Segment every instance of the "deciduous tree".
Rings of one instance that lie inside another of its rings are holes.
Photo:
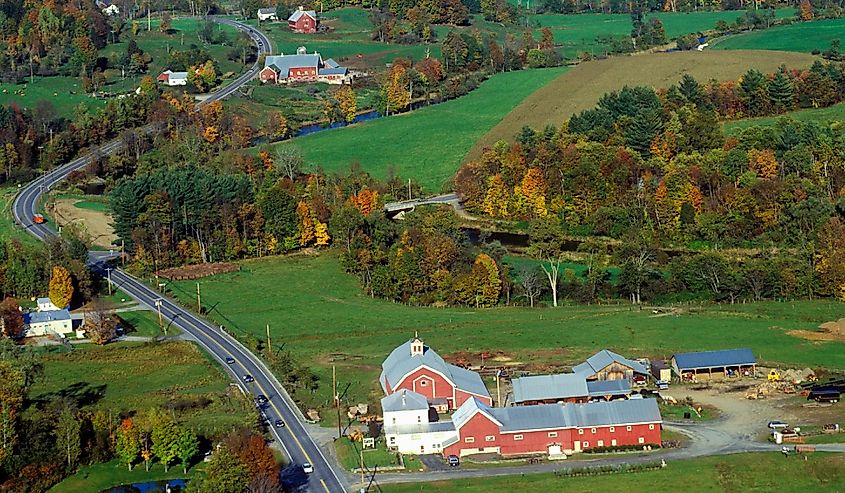
[[[64,308],[68,306],[73,296],[74,290],[71,277],[69,271],[63,266],[57,265],[52,268],[52,274],[49,283],[49,288],[48,295],[52,303],[59,308]]]

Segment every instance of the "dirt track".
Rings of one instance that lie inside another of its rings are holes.
[[[717,51],[640,54],[633,56],[617,57],[583,63],[554,80],[528,97],[476,143],[464,160],[479,158],[483,149],[502,139],[509,140],[525,125],[541,130],[547,123],[559,126],[573,114],[592,107],[604,93],[619,89],[625,85],[644,85],[662,88],[678,82],[685,73],[689,73],[702,83],[711,79],[724,80],[736,79],[753,67],[767,74],[773,72],[783,63],[790,68],[806,68],[818,58],[807,54],[758,50],[737,50],[733,51]]]
[[[111,224],[111,217],[105,213],[93,210],[76,207],[75,204],[80,201],[77,199],[56,199],[53,203],[53,209],[50,213],[53,217],[59,226],[63,227],[69,224],[76,224],[80,225],[84,235],[88,237],[93,245],[108,248],[112,247],[112,241],[117,239]]]

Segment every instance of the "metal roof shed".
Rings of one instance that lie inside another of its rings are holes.
[[[696,379],[706,375],[708,379],[729,375],[735,371],[736,375],[755,372],[757,361],[751,350],[746,348],[737,349],[710,351],[686,353],[680,353],[673,355],[671,361],[673,369],[682,379],[687,378]]]

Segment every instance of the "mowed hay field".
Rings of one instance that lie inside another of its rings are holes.
[[[817,58],[807,54],[755,50],[717,51],[667,53],[651,53],[586,62],[559,77],[532,94],[480,139],[468,154],[467,159],[479,158],[484,148],[492,145],[499,140],[510,140],[525,125],[540,129],[549,124],[559,126],[573,114],[594,106],[602,95],[626,85],[643,85],[661,88],[679,82],[684,74],[688,73],[702,82],[712,79],[723,80],[735,79],[752,68],[768,73],[774,72],[782,63],[791,68],[808,67]]]
[[[836,121],[845,121],[845,103],[838,104],[824,108],[812,108],[795,111],[776,116],[756,118],[750,118],[725,122],[722,127],[726,133],[735,134],[751,126],[768,126],[775,125],[781,118],[788,118],[803,122],[816,122],[822,125],[826,125]]]
[[[829,48],[833,39],[845,39],[845,18],[840,18],[798,23],[776,27],[766,30],[740,34],[728,37],[715,43],[712,48],[718,50],[730,50],[759,49],[810,53],[814,50],[824,51]]]
[[[564,477],[549,473],[524,475],[496,476],[494,470],[490,470],[491,475],[480,481],[476,478],[425,483],[423,490],[419,484],[382,484],[381,490],[387,493],[445,492],[480,493],[509,493],[515,491],[565,491],[569,493],[588,493],[608,491],[620,491],[628,493],[672,493],[687,491],[698,493],[719,492],[769,492],[792,493],[816,491],[845,492],[845,456],[841,454],[810,454],[805,461],[793,456],[787,459],[777,452],[736,454],[678,461],[669,461],[666,468],[646,472],[613,474],[590,477]]]
[[[347,171],[352,163],[359,163],[362,169],[379,178],[386,177],[388,168],[392,166],[403,179],[412,178],[420,183],[427,192],[439,192],[446,181],[453,176],[465,154],[475,142],[496,124],[526,97],[564,72],[567,68],[552,68],[537,70],[527,70],[494,75],[469,94],[456,99],[403,114],[356,124],[349,127],[325,131],[294,139],[278,145],[293,145],[300,149],[309,165],[318,166],[329,172]]]

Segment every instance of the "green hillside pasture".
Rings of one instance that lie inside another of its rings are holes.
[[[143,463],[136,465],[133,470],[129,471],[126,464],[113,460],[105,463],[81,466],[75,475],[70,476],[49,490],[52,493],[87,493],[103,491],[118,485],[174,479],[191,479],[204,476],[200,473],[206,469],[206,464],[202,462],[193,465],[186,476],[180,463],[172,464],[169,471],[165,472],[162,464],[158,462],[153,463],[149,471],[145,470]]]
[[[361,123],[349,127],[325,131],[292,140],[279,145],[294,145],[302,151],[308,164],[333,172],[348,169],[351,163],[359,163],[364,170],[380,178],[385,178],[388,167],[393,166],[401,177],[415,179],[429,192],[440,191],[444,183],[453,176],[464,156],[477,140],[495,125],[527,96],[565,71],[565,67],[549,69],[519,71],[495,75],[469,94],[451,101],[403,114]]]
[[[230,393],[227,379],[218,366],[189,342],[163,342],[155,344],[117,343],[104,346],[85,345],[76,347],[71,353],[63,348],[46,349],[42,358],[44,377],[33,386],[29,396],[33,401],[50,400],[62,396],[78,400],[81,408],[110,410],[116,413],[128,411],[144,412],[148,409],[161,406],[173,400],[205,396],[211,399],[211,404],[204,408],[177,412],[177,418],[204,434],[216,434],[235,426],[244,424],[249,420],[250,404],[241,399],[239,392]]]
[[[726,134],[736,134],[747,128],[754,126],[770,126],[774,125],[782,118],[788,118],[803,122],[807,122],[814,121],[822,125],[826,125],[832,122],[839,121],[845,121],[845,103],[841,103],[825,108],[816,108],[800,110],[772,117],[751,118],[724,122],[723,127]]]
[[[747,453],[668,462],[668,467],[652,471],[580,477],[558,476],[552,473],[485,477],[482,482],[476,478],[425,483],[424,491],[434,493],[459,491],[463,493],[509,493],[515,491],[557,491],[564,490],[568,493],[590,493],[600,491],[623,491],[627,493],[675,493],[682,489],[681,485],[696,485],[688,491],[700,493],[746,491],[764,492],[845,491],[845,457],[841,454],[810,454],[805,461],[795,458],[786,459],[777,452],[763,453]],[[383,484],[381,488],[385,493],[415,493],[420,491],[420,485],[415,483]]]
[[[793,51],[809,53],[815,50],[823,51],[829,48],[834,39],[845,40],[845,18],[796,23],[785,26],[779,26],[766,30],[740,34],[726,38],[713,46],[714,49],[729,50],[749,49],[762,50]]]
[[[301,255],[242,262],[242,271],[200,279],[204,305],[213,308],[209,317],[238,336],[264,338],[265,325],[270,324],[274,346],[282,345],[321,376],[323,383],[316,395],[299,396],[320,403],[330,402],[331,364],[337,364],[342,383],[350,383],[349,401],[353,403],[377,398],[377,378],[381,363],[390,351],[417,332],[444,357],[466,350],[476,360],[480,351],[499,352],[512,361],[530,365],[536,370],[573,365],[602,348],[609,348],[631,357],[669,357],[673,352],[744,347],[751,347],[761,362],[776,362],[787,366],[845,368],[845,344],[836,342],[811,342],[786,334],[791,329],[815,330],[821,323],[842,317],[842,303],[827,301],[770,302],[735,305],[678,306],[677,310],[659,314],[626,304],[610,305],[570,305],[553,308],[500,307],[491,309],[414,307],[371,298],[362,292],[355,277],[344,273],[335,256],[327,254],[316,257]],[[189,306],[195,302],[196,281],[170,283],[175,296]]]
[[[56,76],[48,77],[36,76],[33,83],[14,84],[0,83],[0,105],[14,104],[22,108],[34,108],[37,102],[43,100],[52,104],[58,115],[67,118],[72,118],[80,104],[84,104],[88,109],[105,105],[105,100],[93,98],[82,91],[80,79],[75,77]]]

